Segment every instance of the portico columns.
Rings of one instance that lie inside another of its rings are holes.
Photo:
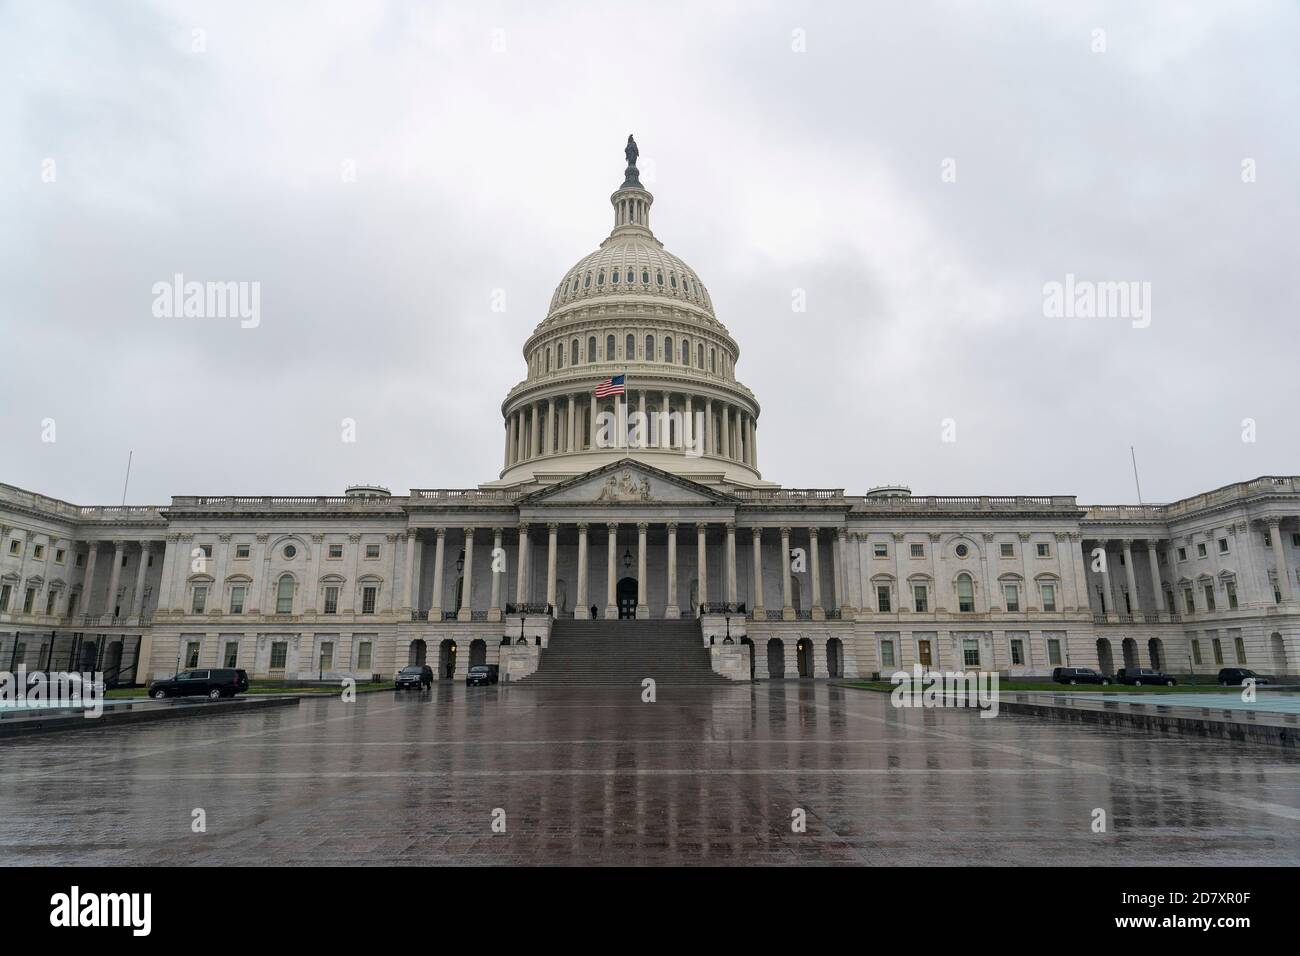
[[[547,569],[546,602],[552,614],[556,614],[557,582],[558,525],[551,522],[548,526],[548,554]]]
[[[566,399],[567,438],[565,450],[570,453],[575,452],[578,432],[577,423],[577,411],[576,396],[570,394]]]
[[[131,616],[138,619],[143,614],[144,596],[143,592],[146,576],[146,571],[151,554],[151,542],[144,542],[141,547],[141,553],[134,591]]]
[[[1140,606],[1132,557],[1132,539],[1123,539],[1122,543],[1129,598],[1128,613],[1136,613]]]
[[[1149,561],[1149,567],[1152,583],[1154,607],[1154,611],[1158,614],[1164,611],[1163,600],[1163,591],[1158,564],[1158,557],[1155,540],[1147,539],[1147,550]]]
[[[638,577],[637,586],[638,590],[636,614],[636,619],[643,619],[649,616],[646,597],[647,585],[647,536],[648,524],[643,522],[637,524],[638,534]]]
[[[811,594],[812,600],[811,615],[814,620],[825,620],[825,612],[821,602],[821,594],[819,552],[819,536],[816,528],[809,528],[810,569],[811,579]]]
[[[765,610],[763,602],[763,587],[761,545],[762,529],[756,526],[752,531],[753,601],[753,608],[754,620],[759,621],[765,618]]]
[[[729,435],[730,406],[722,404],[720,410],[720,451],[722,456],[729,459],[732,458]]]
[[[545,436],[542,454],[546,456],[551,455],[556,444],[556,411],[554,398],[548,398],[546,402],[547,414],[545,425]]]
[[[726,603],[734,605],[738,602],[736,540],[736,528],[734,522],[727,522],[726,527]]]
[[[694,421],[692,407],[692,396],[688,393],[685,399],[685,413],[682,425],[681,434],[681,446],[684,450],[694,444],[695,438]]]
[[[456,620],[463,621],[472,621],[472,580],[473,560],[474,528],[465,528],[463,533],[464,537],[465,564],[463,574],[461,593],[461,601]]]
[[[516,605],[523,605],[527,599],[527,589],[526,585],[527,573],[527,556],[529,548],[529,539],[528,524],[520,524],[517,560]]]
[[[409,611],[412,607],[412,592],[415,551],[417,532],[413,529],[407,529],[406,534],[406,541],[403,588],[402,609]]]
[[[1103,611],[1107,613],[1111,612],[1114,599],[1110,582],[1108,553],[1106,540],[1098,541],[1103,553],[1103,559],[1100,572],[1103,585]]]
[[[680,609],[677,602],[677,524],[669,521],[667,528],[667,602],[665,610],[665,618],[674,619],[680,617]]]
[[[113,562],[110,574],[106,611],[111,618],[116,617],[116,601],[125,542],[121,540],[113,541],[114,547],[114,553]]]
[[[431,601],[430,620],[440,621],[442,616],[443,582],[446,528],[436,528],[436,540],[434,570],[433,589]]]
[[[541,426],[540,407],[539,403],[534,402],[530,407],[531,417],[531,448],[529,449],[530,457],[535,458],[539,456],[541,452]]]
[[[496,622],[503,619],[501,596],[501,584],[506,571],[504,560],[503,539],[503,528],[497,527],[493,529],[493,548],[490,565],[491,573],[491,596],[490,607],[488,611],[488,620]]]
[[[618,524],[612,522],[607,524],[608,535],[607,554],[607,602],[605,612],[606,619],[617,619],[618,611],[616,601],[616,582],[617,534]]]
[[[712,399],[705,399],[704,438],[703,453],[711,456],[714,452],[714,431],[712,417]]]
[[[790,535],[791,529],[783,526],[780,530],[780,535],[782,558],[782,593],[783,597],[782,614],[782,620],[795,620],[795,613],[792,604],[791,576],[790,567]]]
[[[1280,531],[1280,518],[1270,516],[1267,521],[1273,554],[1276,564],[1276,573],[1283,603],[1289,603],[1294,600],[1292,582]]]
[[[590,448],[595,449],[597,446],[598,424],[598,402],[593,392],[589,397],[590,407]]]
[[[643,449],[649,447],[649,433],[648,422],[646,418],[646,393],[645,389],[640,389],[638,395],[638,401],[639,423],[636,433],[636,447]]]
[[[670,394],[665,390],[662,395],[659,420],[660,428],[658,447],[665,449],[671,448]]]
[[[82,608],[82,613],[88,616],[93,614],[93,590],[98,548],[98,541],[89,541],[88,546],[88,555],[82,590],[83,595]]]
[[[697,605],[708,604],[707,577],[707,557],[706,553],[707,523],[697,523]],[[698,614],[700,609],[697,607],[693,609],[693,614]]]
[[[844,582],[847,574],[846,559],[846,534],[843,528],[834,530],[832,539],[833,555],[833,571],[834,607],[841,609],[852,605],[852,600],[846,600],[844,589]],[[906,582],[898,581],[899,604],[904,605]]]
[[[576,587],[575,618],[585,618],[589,615],[588,600],[588,525],[580,522],[577,526],[578,535],[577,582]]]

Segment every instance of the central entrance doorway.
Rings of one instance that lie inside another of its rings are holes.
[[[619,580],[616,587],[616,595],[619,619],[635,619],[637,606],[638,588],[636,579],[626,577]]]

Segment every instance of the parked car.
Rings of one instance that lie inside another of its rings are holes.
[[[1093,669],[1085,667],[1058,667],[1053,670],[1052,678],[1055,683],[1074,685],[1081,684],[1092,684],[1109,685],[1111,682],[1109,678]]]
[[[232,697],[239,693],[248,691],[249,685],[247,670],[230,668],[215,668],[211,669],[196,669],[179,672],[172,678],[154,681],[149,685],[149,695],[157,700],[169,697],[204,696],[214,700],[225,697]]]
[[[1248,679],[1253,679],[1256,685],[1265,685],[1269,683],[1267,679],[1258,675],[1254,671],[1243,668],[1224,668],[1219,671],[1218,676],[1219,683],[1223,686],[1229,686],[1244,685]]]
[[[1162,671],[1146,668],[1122,668],[1116,672],[1116,679],[1117,683],[1137,686],[1162,684],[1168,686],[1174,686],[1177,682],[1173,676]]]
[[[467,686],[495,684],[499,683],[499,665],[482,664],[470,667],[466,679]]]
[[[433,672],[431,666],[427,665],[413,665],[405,667],[395,675],[395,689],[403,689],[413,687],[423,689],[431,686],[433,682]]]

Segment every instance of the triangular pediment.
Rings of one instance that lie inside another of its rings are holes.
[[[550,487],[538,490],[518,500],[517,505],[560,504],[638,505],[657,504],[676,505],[736,503],[732,496],[684,478],[631,459],[625,458],[582,475],[571,478]]]

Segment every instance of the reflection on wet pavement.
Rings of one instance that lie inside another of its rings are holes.
[[[804,681],[687,689],[660,687],[657,703],[642,703],[640,689],[438,685],[427,693],[361,695],[355,703],[307,699],[297,708],[0,742],[0,864],[800,864],[1300,864],[1300,760],[1274,748],[1063,724],[1007,714],[982,720],[973,711],[892,709],[887,695]],[[1093,809],[1107,810],[1108,833],[1092,833]],[[207,833],[191,833],[193,809],[206,811]],[[792,832],[792,812],[806,811],[807,832]],[[495,808],[505,810],[506,833],[491,831]]]

